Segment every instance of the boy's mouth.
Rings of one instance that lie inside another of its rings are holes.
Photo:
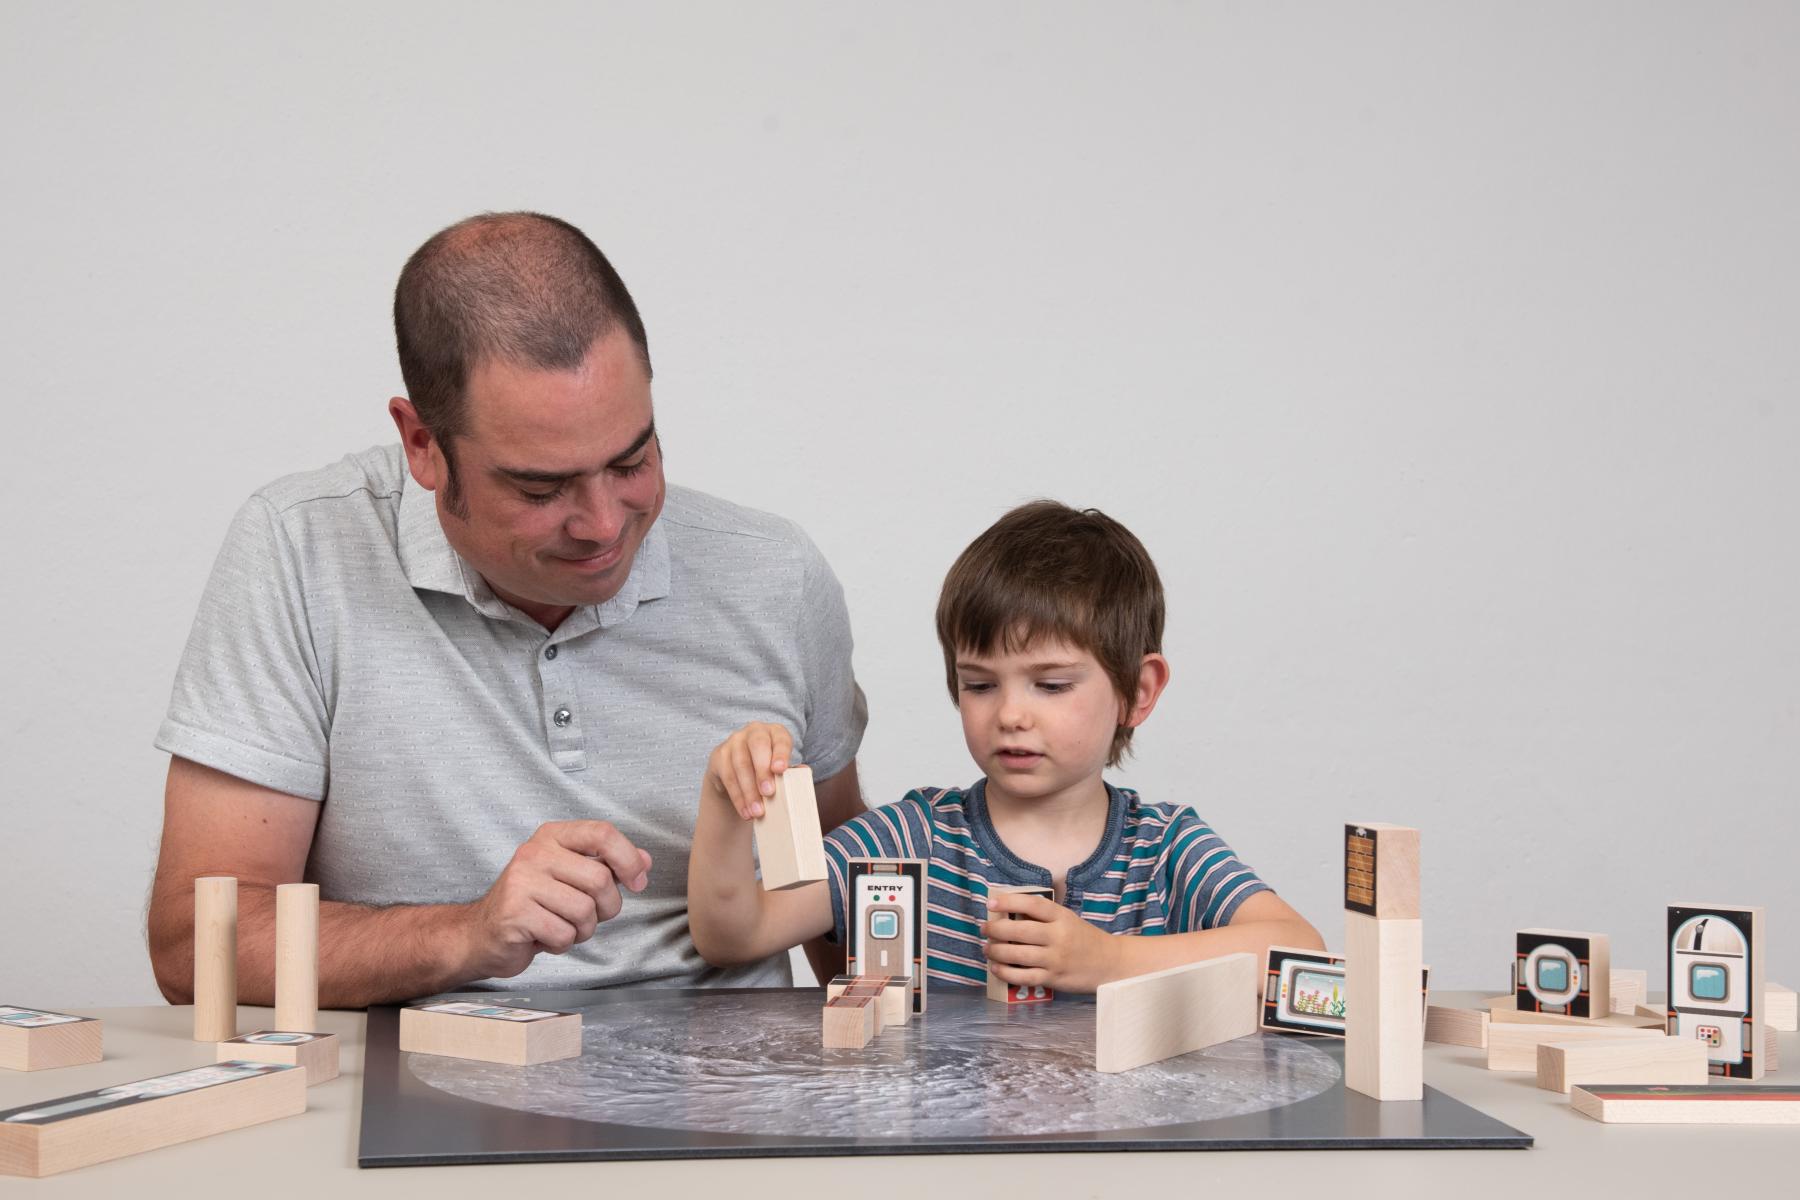
[[[1042,753],[1018,748],[1007,747],[998,750],[996,756],[1002,764],[1010,768],[1021,769],[1035,765],[1045,757]]]

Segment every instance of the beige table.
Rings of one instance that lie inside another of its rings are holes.
[[[1054,1200],[1122,1194],[1126,1187],[1237,1199],[1298,1195],[1483,1197],[1616,1196],[1626,1200],[1788,1187],[1800,1155],[1800,1128],[1604,1126],[1572,1112],[1563,1097],[1537,1089],[1530,1076],[1487,1072],[1477,1051],[1434,1045],[1426,1047],[1426,1082],[1537,1138],[1536,1148],[1523,1151],[1369,1151],[1066,1153],[588,1163],[361,1169],[355,1165],[359,1125],[363,1015],[328,1011],[321,1023],[344,1040],[341,1077],[310,1090],[307,1114],[35,1181],[0,1177],[0,1195],[53,1197],[310,1197],[331,1200],[360,1196],[441,1197],[527,1197],[537,1195],[770,1198],[784,1200],[842,1192],[847,1180],[896,1185],[891,1194],[923,1200],[1005,1197],[1009,1200]],[[214,1061],[214,1046],[193,1042],[191,1008],[127,1008],[86,1010],[105,1021],[106,1060],[99,1064],[26,1074],[0,1070],[0,1110]],[[1799,1081],[1800,1036],[1783,1034],[1781,1083]],[[270,1010],[243,1008],[238,1023],[243,1032],[269,1026]],[[1473,1005],[1477,993],[1445,993],[1434,1002]]]

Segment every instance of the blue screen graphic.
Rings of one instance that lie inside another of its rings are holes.
[[[1543,958],[1536,964],[1537,988],[1550,992],[1558,992],[1567,991],[1569,984],[1568,961],[1558,958]]]
[[[1724,1001],[1727,996],[1727,977],[1725,969],[1721,966],[1705,964],[1695,964],[1690,967],[1690,989],[1693,999],[1707,1001]]]

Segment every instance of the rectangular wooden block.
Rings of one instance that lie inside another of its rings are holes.
[[[1416,828],[1380,823],[1364,823],[1345,826],[1345,907],[1349,911],[1381,919],[1416,919],[1420,917],[1420,833]]]
[[[1626,1039],[1667,1040],[1666,1035],[1658,1029],[1633,1029],[1592,1025],[1552,1025],[1491,1023],[1488,1031],[1487,1070],[1535,1072],[1537,1068],[1537,1048],[1544,1044],[1567,1044],[1582,1041],[1601,1041]]]
[[[218,1044],[217,1059],[221,1062],[233,1060],[282,1063],[301,1067],[307,1073],[307,1087],[313,1087],[337,1077],[339,1073],[340,1045],[336,1035],[294,1031],[265,1030],[244,1035]]]
[[[1664,1030],[1667,1023],[1666,1015],[1658,1010],[1640,1007],[1633,1013],[1610,1013],[1603,1017],[1588,1019],[1553,1013],[1519,1011],[1516,1006],[1516,996],[1509,994],[1488,1001],[1489,1013],[1494,1024],[1524,1024],[1544,1026],[1618,1028],[1622,1029],[1645,1028]]]
[[[1536,1082],[1541,1089],[1568,1093],[1575,1084],[1704,1084],[1708,1077],[1706,1046],[1699,1042],[1665,1037],[1660,1039],[1636,1037],[1539,1044],[1537,1051]]]
[[[764,801],[764,815],[752,822],[763,889],[782,890],[826,879],[827,867],[811,767],[792,765],[774,779],[775,793]]]
[[[1096,1071],[1121,1072],[1257,1032],[1259,964],[1249,953],[1237,953],[1101,985],[1096,992]]]
[[[1430,1005],[1426,1012],[1424,1040],[1430,1042],[1485,1049],[1488,1043],[1489,1014],[1485,1012]]]
[[[1571,1105],[1577,1112],[1607,1123],[1766,1124],[1800,1125],[1800,1087],[1779,1085],[1705,1084],[1688,1086],[1616,1085],[1575,1086],[1571,1094]]]
[[[843,896],[845,927],[849,934],[848,973],[852,975],[889,975],[908,978],[912,1012],[925,1012],[928,979],[925,964],[925,859],[849,859],[847,864],[848,882]]]
[[[303,1112],[306,1107],[306,1072],[287,1065],[236,1060],[24,1106],[0,1113],[0,1174],[45,1176]]]
[[[1611,1014],[1610,938],[1602,933],[1536,928],[1517,931],[1513,969],[1516,1008],[1522,1013],[1550,1013],[1581,1019],[1599,1019]]]
[[[1419,920],[1378,919],[1355,911],[1346,913],[1345,977],[1346,1018],[1345,1087],[1386,1102],[1422,1099],[1424,1016],[1419,990],[1422,968],[1422,926]]]
[[[1761,1079],[1768,1068],[1763,1052],[1765,988],[1764,917],[1762,908],[1731,904],[1670,904],[1668,916],[1668,1030],[1675,1037],[1700,1039],[1708,1044],[1713,1074],[1732,1079]]]
[[[1766,983],[1765,988],[1765,1022],[1769,1027],[1786,1032],[1795,1032],[1800,1029],[1800,1007],[1797,1003],[1797,996],[1794,990],[1778,983]]]
[[[582,1051],[582,1023],[580,1014],[496,1006],[464,1001],[449,1001],[404,1008],[400,1012],[400,1050],[514,1065],[531,1065],[579,1056]]]
[[[822,1029],[823,1047],[827,1049],[861,1049],[875,1036],[879,1022],[879,1002],[876,996],[855,996],[845,995],[828,1001],[823,1007]]]
[[[1648,975],[1646,970],[1615,967],[1611,969],[1610,1011],[1614,1014],[1633,1014],[1638,1007],[1649,1004]]]
[[[16,1006],[0,1005],[0,1068],[22,1071],[31,1071],[92,1063],[102,1061],[103,1023],[96,1019]]]
[[[1046,986],[1008,985],[990,972],[986,986],[986,996],[990,1000],[1008,1004],[1046,1002],[1054,998],[1054,991]],[[1054,888],[1042,885],[988,885],[989,894],[1000,892],[1035,895],[1054,900]],[[1009,914],[1009,919],[1021,919],[1015,914]]]

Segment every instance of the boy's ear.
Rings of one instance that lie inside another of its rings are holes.
[[[1147,720],[1171,678],[1171,669],[1167,659],[1158,652],[1144,655],[1139,671],[1136,692],[1130,703],[1123,707],[1121,725],[1126,728],[1136,728]]]

